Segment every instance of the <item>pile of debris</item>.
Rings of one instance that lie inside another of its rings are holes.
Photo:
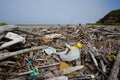
[[[29,28],[29,29],[16,26],[10,27],[9,25],[5,27],[0,27],[0,80],[116,80],[120,79],[120,70],[119,72],[120,66],[120,27],[93,27],[95,26],[89,27],[75,26],[71,27],[67,26],[68,27],[64,27],[60,25],[59,27],[49,27]]]

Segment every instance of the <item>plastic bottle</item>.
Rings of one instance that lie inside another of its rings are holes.
[[[59,55],[62,60],[65,61],[72,61],[78,58],[79,58],[80,54],[80,52],[78,48],[75,48],[68,53],[69,54],[64,53]]]
[[[71,46],[67,44],[64,45],[70,49],[70,52],[67,54],[68,49],[64,50],[66,51],[60,52],[57,53],[63,61],[71,61],[75,60],[80,57],[80,52],[78,48],[82,48],[82,44],[81,43],[77,43],[75,46]]]
[[[74,46],[71,46],[67,44],[64,45],[69,48],[71,50],[73,50],[75,48],[82,48],[84,46],[80,43],[78,43]]]

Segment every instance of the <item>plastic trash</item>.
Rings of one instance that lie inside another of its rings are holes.
[[[28,62],[27,60],[27,65],[32,65],[33,62],[30,60]]]
[[[80,57],[80,52],[78,48],[76,48],[72,49],[67,55],[66,52],[67,54],[67,49],[63,52],[61,52],[57,53],[63,61],[71,61],[75,60]]]
[[[61,62],[59,66],[59,69],[62,70],[70,66],[65,62]]]
[[[17,43],[20,43],[25,44],[26,41],[25,38],[24,38],[17,34],[10,32],[9,31],[5,37],[6,38],[13,40],[8,42],[7,42],[1,45],[0,48],[1,49],[2,49],[9,46],[13,45]]]
[[[68,67],[62,70],[55,70],[54,73],[59,75],[63,75],[70,74],[72,72],[83,69],[85,67],[82,65],[78,65],[80,66]]]
[[[28,67],[29,71],[31,76],[36,76],[40,73],[39,72],[37,65],[33,71],[29,65]]]
[[[65,62],[61,62],[59,66],[59,69],[62,70],[66,68],[70,67],[69,64],[68,64]],[[76,72],[74,71],[69,74],[72,76],[76,75]]]
[[[34,52],[32,50],[29,54],[30,58],[32,59],[34,55]]]
[[[116,60],[116,56],[114,55],[110,55],[107,57],[109,61],[113,61]]]
[[[62,70],[61,69],[63,75],[64,74],[68,74],[74,71],[80,70],[81,69],[85,67],[82,65],[78,65],[80,66],[69,67]]]
[[[81,43],[77,43],[75,46],[71,46],[67,44],[64,45],[69,48],[71,50],[75,48],[82,48],[83,45]]]
[[[41,52],[44,52],[49,55],[54,54],[56,54],[56,49],[55,49],[52,47],[48,47],[42,50],[44,51]]]
[[[49,71],[49,68],[45,68],[44,71],[45,73]]]

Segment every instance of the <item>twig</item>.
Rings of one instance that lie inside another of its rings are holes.
[[[42,68],[55,66],[61,64],[59,63],[56,63],[48,65],[40,66],[37,68]]]
[[[96,67],[98,67],[98,65],[97,61],[92,53],[89,51],[90,54],[92,59],[93,59],[93,61]]]
[[[89,80],[94,79],[94,75],[89,75],[91,76],[78,76],[72,77],[68,77],[68,80]]]
[[[101,58],[100,61],[101,67],[103,72],[106,72],[106,66]]]

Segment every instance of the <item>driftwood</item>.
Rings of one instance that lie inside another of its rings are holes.
[[[16,40],[15,38],[15,40],[8,42],[5,43],[0,46],[0,50],[3,49],[7,47],[15,44],[21,42],[21,40],[19,39]]]
[[[11,26],[13,27],[9,26],[5,26],[7,27],[1,27],[0,30],[0,34],[4,33],[5,32],[11,31],[15,31],[15,30],[23,32],[29,34],[37,36],[41,36],[41,34],[35,33],[32,32],[25,29],[21,28],[17,26]]]
[[[120,51],[118,51],[116,60],[115,61],[113,67],[109,76],[108,80],[118,80],[117,76],[118,76],[119,71],[120,67]]]
[[[39,68],[43,68],[55,66],[61,64],[59,63],[55,63],[53,64],[41,66],[37,67]]]
[[[75,71],[85,68],[84,67],[83,65],[78,65],[80,66],[70,67],[66,68],[62,70],[56,70],[53,72],[57,75],[61,75],[62,74],[63,75],[68,74]]]
[[[38,47],[34,47],[26,49],[21,50],[14,52],[1,53],[0,54],[0,60],[6,59],[6,58],[16,55],[28,52],[40,49],[43,49],[47,47],[48,46],[36,46]]]
[[[37,36],[41,36],[41,34],[34,33],[25,29],[23,29],[13,25],[13,26],[0,27],[0,34],[3,34],[3,35],[0,36],[0,40],[1,39],[6,35],[4,34],[2,33],[6,32],[11,31],[16,31],[14,30],[24,32],[29,34]],[[5,44],[0,46],[0,49],[2,49],[6,47],[10,46],[19,42],[20,42],[19,39],[15,42],[15,41],[8,42]]]
[[[19,31],[29,34],[37,36],[41,36],[41,34],[36,33],[29,31],[25,29],[19,28],[19,27],[15,29],[18,31]]]
[[[23,44],[14,45],[5,49],[1,49],[0,52],[1,57],[0,62],[0,77],[2,80],[15,79],[15,77],[21,77],[21,75],[25,75],[26,78],[28,76],[24,74],[27,74],[32,73],[26,68],[28,65],[29,64],[33,64],[31,65],[30,65],[32,69],[37,65],[39,70],[41,74],[40,74],[35,77],[39,77],[44,76],[45,79],[48,78],[54,77],[61,76],[65,75],[71,80],[76,79],[74,80],[82,79],[86,79],[91,80],[90,74],[93,74],[97,80],[108,80],[109,75],[107,75],[113,72],[108,70],[112,70],[111,66],[115,65],[111,63],[112,62],[108,60],[108,56],[113,54],[116,50],[120,49],[120,45],[119,47],[120,41],[119,39],[120,35],[120,31],[118,30],[114,30],[114,26],[113,28],[106,27],[100,30],[98,29],[101,27],[92,27],[82,26],[84,27],[77,26],[61,27],[57,26],[53,27],[36,28],[36,26],[35,26],[31,28],[31,26],[17,26],[13,25],[12,27],[8,25],[8,27],[0,27],[0,38],[1,40],[0,45],[2,45],[6,42],[8,42],[8,40],[5,40],[3,39],[8,31],[17,33],[21,35],[21,36],[25,36],[27,42],[23,45]],[[85,66],[84,69],[76,71],[75,69],[75,73],[73,78],[72,75],[67,75],[65,74],[71,73],[72,70],[74,70],[73,68],[69,69],[59,70],[59,66],[60,62],[56,61],[57,57],[53,57],[58,55],[48,55],[38,49],[38,50],[27,52],[23,52],[17,54],[17,52],[13,52],[13,51],[18,50],[23,50],[23,48],[27,49],[29,46],[29,50],[32,46],[43,45],[48,45],[51,47],[55,48],[57,52],[61,52],[65,50],[66,47],[65,46],[66,43],[72,46],[73,46],[78,42],[79,42],[83,44],[83,48],[81,50],[81,55],[78,59],[71,62],[66,62],[72,67],[74,67],[80,65],[84,65]],[[44,38],[45,35],[54,34],[63,34],[61,35],[63,36],[58,39],[51,40],[51,42],[47,43],[45,43]],[[95,47],[102,56],[95,56],[91,50],[91,47]],[[119,74],[118,75],[118,77],[120,80],[119,73],[115,72],[118,74],[112,73],[115,75]],[[6,62],[6,59],[4,58],[7,58],[7,61],[12,61],[12,63],[10,62]],[[16,54],[13,55],[12,53],[16,53]],[[38,80],[42,80],[44,79],[40,79]],[[7,54],[10,53],[9,55]],[[5,69],[4,67],[5,65]],[[55,72],[56,70],[56,74]]]
[[[17,29],[17,26],[11,26],[13,27],[9,26],[11,27],[7,26],[5,27],[0,27],[0,34],[5,33],[3,32],[13,31]]]
[[[94,75],[89,75],[91,76],[78,76],[72,77],[68,77],[68,80],[90,80],[94,79]]]
[[[97,68],[98,66],[97,60],[96,60],[94,55],[89,51],[90,55],[93,60],[94,63]]]
[[[60,71],[64,72],[61,74],[68,74],[77,70],[83,69],[85,67],[81,65],[78,66],[72,67],[70,67],[66,68]]]
[[[2,35],[0,35],[0,40],[6,35],[4,34]]]

